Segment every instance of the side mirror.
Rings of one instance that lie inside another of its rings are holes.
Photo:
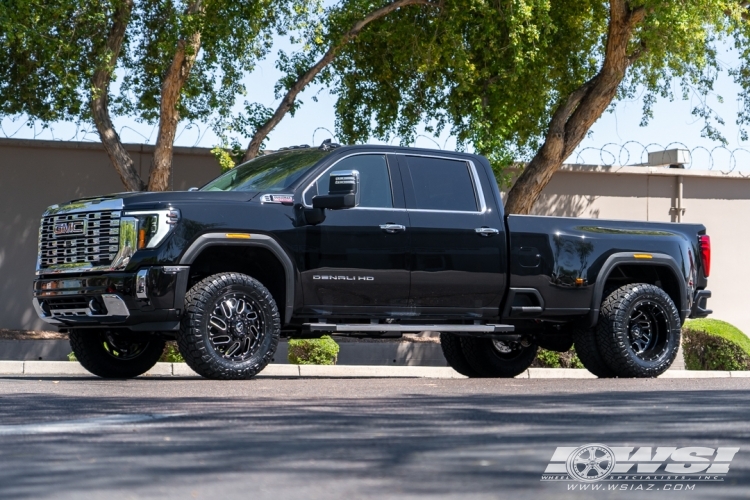
[[[329,179],[329,195],[320,195],[313,197],[312,202],[314,208],[326,209],[341,209],[352,208],[358,205],[359,201],[359,187],[360,179],[358,170],[351,170],[349,171],[339,171],[331,172]]]
[[[187,190],[190,192],[199,191],[199,188],[197,187],[192,187]]]

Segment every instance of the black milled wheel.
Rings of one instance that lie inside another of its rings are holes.
[[[454,334],[448,333],[440,333],[440,339],[441,347],[445,358],[450,366],[457,372],[468,377],[475,377],[479,375],[477,371],[473,369],[466,359],[463,350],[460,337]]]
[[[460,339],[464,355],[470,367],[476,371],[478,377],[499,378],[512,378],[524,372],[531,364],[536,356],[538,347],[535,342],[525,347],[520,342],[495,340],[491,339],[470,337],[464,337]]]
[[[217,379],[248,379],[259,373],[272,359],[277,347],[280,334],[280,319],[277,306],[269,291],[258,281],[251,277],[237,273],[223,273],[208,277],[191,288],[185,297],[185,310],[178,339],[178,347],[187,364],[202,377]]]
[[[630,284],[616,290],[603,301],[597,329],[600,352],[605,361],[617,376],[646,378],[659,376],[670,367],[676,356],[680,343],[681,320],[677,309],[668,294],[659,287],[648,284]]]
[[[600,378],[610,378],[615,376],[615,372],[608,365],[605,361],[599,349],[599,340],[597,337],[598,333],[596,328],[579,328],[573,331],[574,344],[574,348],[577,355],[586,369],[587,369],[593,374]]]
[[[164,350],[166,341],[154,335],[123,333],[100,329],[74,329],[69,334],[70,345],[77,359],[83,367],[93,374],[103,378],[132,378],[143,374],[153,367],[158,361]]]

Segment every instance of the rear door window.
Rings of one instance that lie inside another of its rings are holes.
[[[469,212],[477,212],[479,206],[470,166],[466,161],[414,156],[406,156],[406,161],[413,188],[414,200],[407,200],[407,208],[415,209]]]

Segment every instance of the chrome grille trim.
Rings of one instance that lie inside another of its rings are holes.
[[[119,250],[121,211],[108,210],[76,213],[51,214],[44,216],[41,222],[39,246],[39,271],[44,271],[76,266],[82,264],[89,264],[93,266],[106,266],[113,262]],[[60,224],[77,224],[81,229],[81,233],[55,235],[55,227]]]
[[[47,275],[103,271],[112,271],[124,269],[134,252],[136,241],[137,219],[125,216],[123,212],[123,199],[111,197],[78,200],[65,204],[50,206],[44,214],[39,229],[39,242],[36,275]],[[54,228],[56,223],[67,224],[71,223],[77,230],[85,220],[84,233],[63,231],[55,239]]]

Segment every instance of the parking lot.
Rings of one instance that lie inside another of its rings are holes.
[[[690,491],[603,491],[586,493],[593,498],[748,498],[750,494],[750,461],[746,455],[750,437],[750,379],[596,380],[297,379],[267,378],[238,382],[223,382],[186,378],[143,378],[126,381],[106,381],[88,377],[50,378],[0,377],[0,498],[274,498],[581,498],[581,492],[569,490],[568,483],[541,482],[541,477],[556,447],[600,443],[611,446],[669,446],[740,447],[725,481],[694,484]]]

